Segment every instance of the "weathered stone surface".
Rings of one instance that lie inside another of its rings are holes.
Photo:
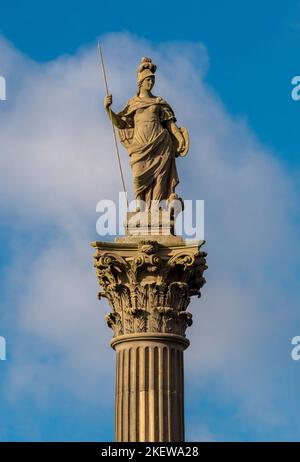
[[[116,390],[115,413],[115,435],[116,441],[152,441],[163,442],[184,440],[184,388],[183,365],[183,352],[189,343],[187,339],[171,334],[149,334],[131,334],[118,337],[112,341],[112,345],[116,352]]]
[[[107,95],[103,104],[113,125],[117,127],[120,141],[128,152],[134,180],[134,191],[137,207],[135,212],[127,212],[125,223],[126,236],[117,238],[114,242],[95,242],[91,245],[95,248],[94,263],[100,287],[99,298],[106,298],[112,310],[106,316],[107,323],[113,330],[112,346],[116,352],[115,441],[184,441],[184,401],[183,352],[190,342],[186,339],[186,328],[192,324],[192,314],[187,310],[192,296],[200,297],[200,291],[205,282],[203,274],[206,268],[206,253],[201,250],[204,241],[185,242],[181,237],[175,236],[175,222],[178,215],[183,209],[183,202],[174,191],[179,181],[176,166],[176,157],[185,157],[189,149],[189,139],[187,129],[177,126],[174,111],[164,99],[152,94],[155,78],[156,66],[150,58],[143,57],[138,68],[138,85],[136,95],[128,101],[123,110],[117,113],[112,110],[112,95]],[[160,204],[165,201],[165,207]]]
[[[206,253],[201,250],[204,241],[185,242],[181,237],[159,235],[152,240],[135,236],[128,236],[116,238],[115,242],[95,242],[91,245],[95,248],[94,263],[100,287],[99,298],[106,298],[112,310],[106,316],[107,324],[114,330],[111,345],[116,351],[115,440],[120,442],[131,441],[184,441],[184,399],[183,352],[190,342],[185,337],[186,328],[192,324],[192,315],[187,309],[192,296],[200,297],[200,290],[205,282],[203,274],[206,268]]]
[[[189,149],[189,136],[186,128],[177,126],[175,114],[171,106],[161,96],[155,96],[152,92],[155,82],[156,66],[150,58],[143,57],[138,67],[138,85],[136,95],[129,99],[122,111],[117,113],[112,110],[112,95],[106,95],[104,104],[108,117],[117,128],[121,142],[129,154],[134,181],[134,191],[137,202],[145,202],[149,211],[152,207],[153,201],[162,200],[172,201],[176,194],[175,189],[179,182],[176,164],[176,157],[180,156],[185,157]]]
[[[107,299],[112,310],[106,317],[108,325],[114,330],[114,336],[143,332],[156,332],[171,333],[185,336],[186,328],[192,324],[192,314],[187,311],[191,296],[200,296],[200,290],[205,282],[203,273],[206,268],[205,252],[201,251],[202,241],[186,245],[184,241],[179,242],[171,246],[163,245],[156,240],[131,239],[125,238],[122,242],[106,243],[96,242],[92,245],[97,249],[94,258],[94,264],[101,289],[99,296]]]

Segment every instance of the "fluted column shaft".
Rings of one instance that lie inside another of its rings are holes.
[[[119,336],[112,340],[112,346],[116,351],[116,387],[115,410],[115,442],[165,442],[184,441],[184,389],[183,352],[189,343],[187,339],[173,334],[150,333],[137,335],[133,334]]]

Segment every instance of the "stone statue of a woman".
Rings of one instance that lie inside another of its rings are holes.
[[[118,130],[121,142],[129,154],[134,180],[134,187],[135,197],[138,203],[143,200],[149,210],[154,203],[151,201],[161,201],[165,200],[172,201],[177,198],[175,188],[179,182],[175,161],[176,156],[186,156],[189,146],[188,135],[186,129],[177,127],[174,112],[168,103],[160,97],[154,96],[151,91],[155,82],[156,65],[152,63],[151,58],[142,58],[137,75],[138,84],[136,96],[130,99],[123,110],[118,113],[113,112],[110,107],[112,103],[112,94],[105,97],[104,105],[107,113]]]

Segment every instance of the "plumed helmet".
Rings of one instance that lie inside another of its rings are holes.
[[[154,63],[153,65],[151,58],[143,57],[138,67],[137,75],[137,79],[138,83],[141,83],[145,78],[150,76],[154,76],[156,71],[157,67]]]

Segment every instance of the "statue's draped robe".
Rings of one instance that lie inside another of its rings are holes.
[[[129,100],[126,106],[119,114],[126,125],[123,129],[119,129],[119,133],[121,141],[128,151],[134,179],[134,190],[136,199],[144,200],[150,209],[152,200],[161,201],[169,198],[170,194],[174,193],[176,186],[179,182],[175,161],[175,156],[176,152],[173,137],[166,128],[165,122],[172,120],[176,121],[174,113],[171,107],[160,97],[144,100],[136,96]]]

